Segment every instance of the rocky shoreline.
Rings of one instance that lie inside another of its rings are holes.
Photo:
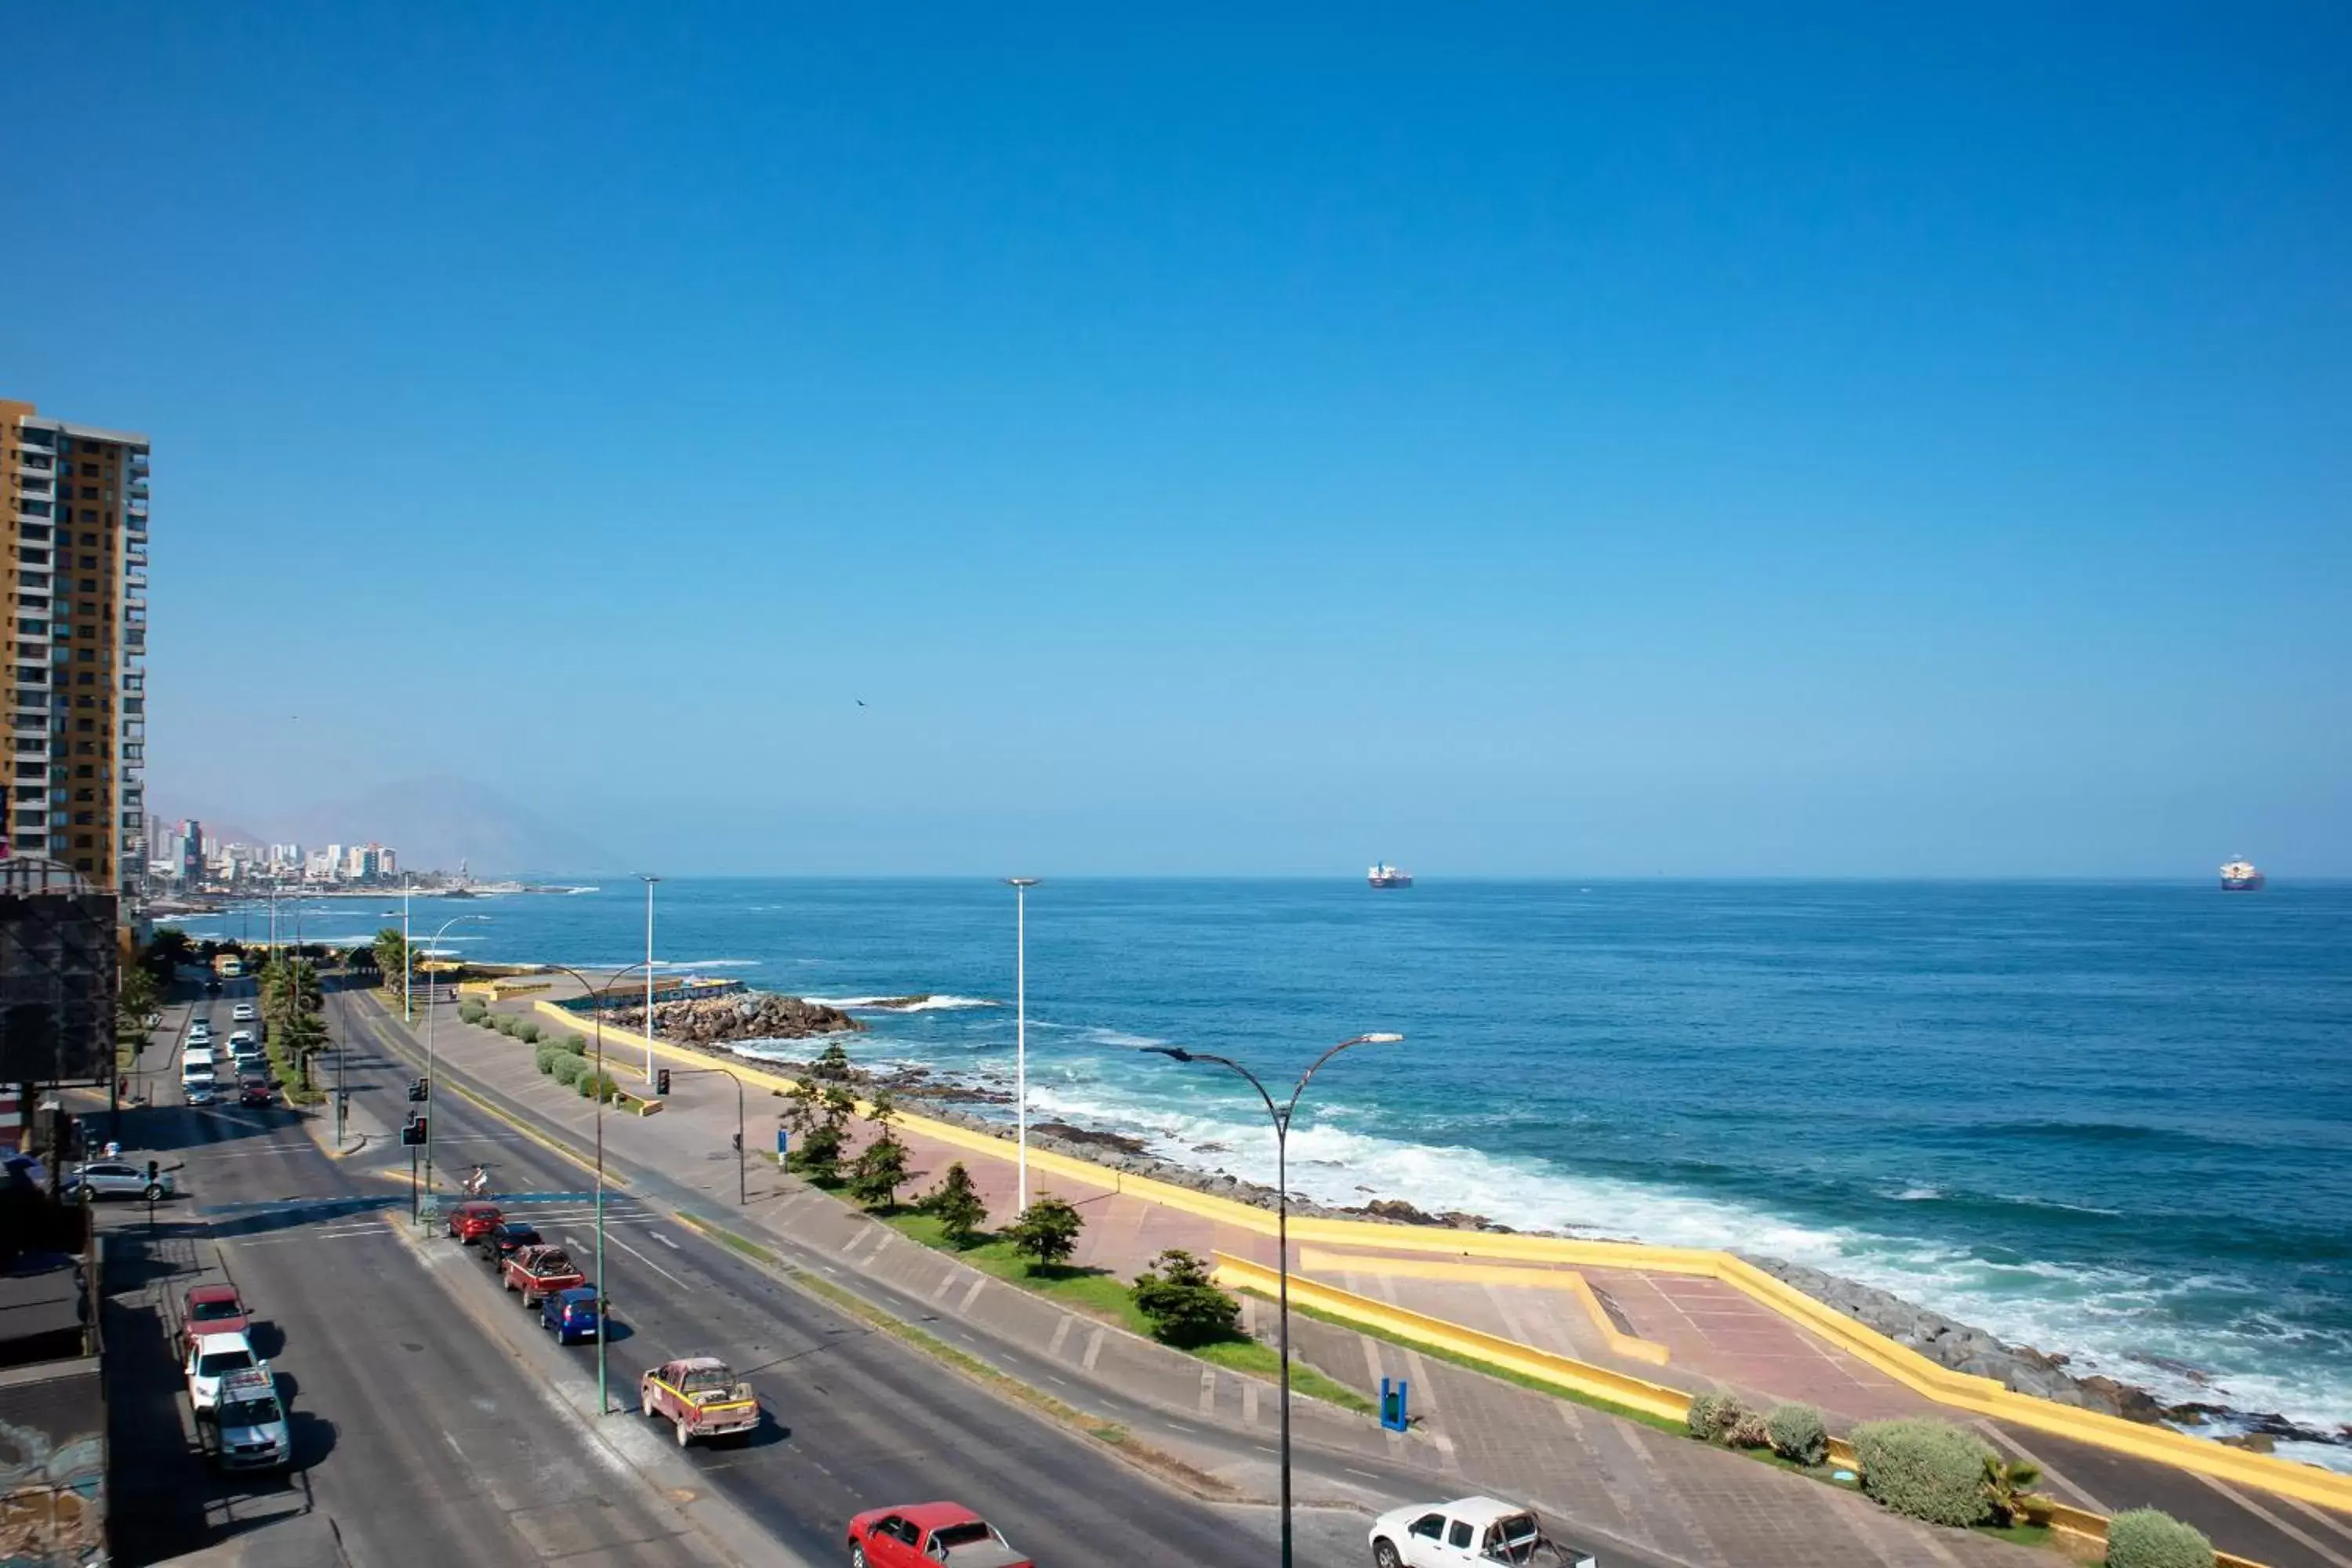
[[[797,1039],[835,1033],[865,1031],[868,1026],[838,1008],[778,994],[747,992],[724,996],[659,1002],[653,1008],[656,1037],[677,1044],[703,1047],[764,1039]],[[640,1005],[610,1010],[606,1016],[621,1026],[643,1028],[646,1009]]]
[[[2215,1440],[2266,1453],[2281,1441],[2352,1447],[2352,1426],[2332,1431],[2304,1426],[2276,1413],[2242,1411],[2205,1401],[2168,1405],[2142,1387],[2099,1373],[2076,1375],[2067,1356],[2007,1342],[1878,1289],[1777,1258],[1739,1253],[1757,1268],[1947,1368],[1992,1378],[2017,1392],[2135,1421],[2221,1431]],[[1265,1209],[1276,1206],[1276,1190],[1219,1170],[1181,1163],[1153,1155],[1146,1140],[1055,1121],[1031,1122],[1031,1146]],[[1009,1093],[936,1078],[928,1068],[911,1067],[880,1072],[853,1068],[848,1081],[867,1091],[887,1089],[933,1119],[1008,1140],[1014,1134],[1005,1121],[968,1108],[1012,1103]],[[1297,1215],[1505,1233],[1515,1229],[1476,1214],[1456,1211],[1430,1214],[1402,1199],[1371,1197],[1362,1205],[1333,1207],[1293,1194],[1288,1206]],[[761,1057],[762,1064],[788,1073],[808,1070],[809,1063]],[[732,1055],[722,1043],[684,1040],[718,1055]],[[1205,1143],[1192,1152],[1203,1156],[1227,1152],[1223,1145]],[[2200,1375],[2185,1367],[2179,1371],[2194,1383]],[[802,1003],[820,1014],[835,1010]],[[842,1016],[850,1029],[865,1026]]]

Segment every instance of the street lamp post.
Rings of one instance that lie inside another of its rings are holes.
[[[733,1080],[738,1095],[738,1131],[735,1136],[735,1147],[738,1157],[739,1179],[739,1206],[748,1207],[748,1184],[746,1173],[745,1135],[745,1104],[743,1081],[738,1074],[725,1068],[713,1067],[699,1068],[670,1068],[673,1077],[711,1073],[722,1074]]]
[[[427,1072],[425,1076],[426,1137],[424,1166],[425,1192],[432,1192],[434,1160],[433,1131],[437,1117],[434,1113],[433,1100],[437,1085],[435,1025],[438,1012],[427,1003]],[[445,921],[431,940],[431,946],[437,948],[442,936],[451,925],[467,921],[488,921],[490,917],[476,914],[453,916]],[[408,947],[404,934],[404,969],[412,974],[416,967],[415,954]]]
[[[404,1023],[413,1026],[414,1018],[413,999],[413,980],[415,969],[415,960],[411,939],[411,889],[403,887],[403,950],[404,963],[403,982]]]
[[[1394,1033],[1368,1033],[1341,1042],[1327,1050],[1302,1074],[1286,1103],[1277,1107],[1263,1083],[1248,1068],[1227,1057],[1173,1047],[1145,1047],[1181,1062],[1206,1062],[1224,1067],[1246,1079],[1260,1095],[1273,1121],[1277,1144],[1278,1279],[1278,1353],[1280,1363],[1280,1452],[1281,1562],[1283,1568],[1293,1568],[1290,1360],[1287,1286],[1289,1255],[1287,1242],[1286,1138],[1298,1100],[1314,1074],[1333,1057],[1357,1045],[1400,1042],[1403,1036]]]
[[[1016,877],[1004,879],[1016,889],[1016,1078],[1017,1123],[1017,1184],[1016,1213],[1025,1213],[1027,1208],[1026,1152],[1027,1110],[1025,1067],[1025,892],[1039,882],[1039,878]]]
[[[592,1098],[594,1108],[595,1156],[595,1289],[597,1296],[597,1375],[600,1417],[609,1410],[607,1351],[609,1302],[604,1287],[604,1187],[603,1121],[604,1094],[604,1054],[599,991],[579,972],[561,963],[547,965],[568,974],[579,984],[589,1001],[594,1038],[596,1084]],[[633,964],[614,973],[606,982],[608,988],[640,965]]]
[[[644,1021],[646,1039],[645,1081],[649,1086],[655,1082],[654,1017],[655,963],[654,944],[655,886],[662,879],[658,875],[638,874],[646,888],[646,957],[644,961],[646,996]]]

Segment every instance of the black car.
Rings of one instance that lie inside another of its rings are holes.
[[[545,1239],[533,1226],[522,1221],[503,1221],[482,1235],[478,1242],[485,1263],[494,1270],[502,1268],[505,1260],[512,1252],[523,1247],[541,1244]]]
[[[274,1098],[268,1077],[258,1074],[244,1074],[238,1079],[238,1103],[242,1106],[268,1108],[274,1103]]]

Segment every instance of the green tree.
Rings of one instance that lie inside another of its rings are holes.
[[[407,984],[415,954],[411,945],[398,928],[385,927],[381,929],[373,941],[372,948],[381,977],[381,984],[388,987],[397,988]]]
[[[1084,1221],[1075,1207],[1066,1200],[1052,1194],[1044,1194],[1020,1214],[1005,1233],[1015,1252],[1030,1259],[1030,1270],[1063,1264],[1074,1252]]]
[[[1233,1338],[1238,1334],[1240,1301],[1215,1285],[1202,1261],[1187,1250],[1173,1247],[1161,1253],[1152,1266],[1138,1276],[1129,1292],[1138,1309],[1150,1323],[1155,1339],[1185,1348]]]
[[[964,1165],[959,1162],[951,1163],[939,1185],[922,1198],[919,1207],[939,1220],[943,1237],[952,1246],[961,1249],[973,1244],[987,1218],[987,1207]]]
[[[804,1073],[798,1078],[786,1096],[785,1108],[779,1114],[779,1119],[789,1131],[797,1135],[805,1136],[817,1125],[822,1116],[823,1092],[813,1078]]]
[[[162,991],[152,974],[145,969],[134,966],[123,970],[121,974],[117,1003],[117,1034],[119,1042],[129,1044],[143,1044],[149,1034],[148,1018],[156,1011],[162,1001]]]
[[[162,985],[168,985],[174,977],[177,966],[197,963],[197,949],[184,932],[175,928],[166,927],[156,931],[137,960],[139,965]]]
[[[844,1142],[842,1129],[829,1121],[819,1119],[803,1135],[797,1149],[789,1155],[788,1163],[793,1169],[819,1183],[830,1183],[839,1179],[839,1163]]]
[[[848,1183],[852,1195],[866,1206],[895,1206],[898,1187],[907,1180],[908,1148],[886,1130],[861,1151],[852,1164]]]
[[[828,1044],[810,1068],[811,1074],[817,1079],[836,1082],[847,1081],[853,1070],[845,1051],[838,1041]]]

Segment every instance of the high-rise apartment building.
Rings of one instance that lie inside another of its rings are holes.
[[[9,738],[5,853],[64,861],[96,888],[136,897],[144,888],[144,681],[150,450],[144,435],[83,426],[39,415],[31,403],[0,400],[0,521],[7,546],[1,563],[13,655],[1,679]]]

